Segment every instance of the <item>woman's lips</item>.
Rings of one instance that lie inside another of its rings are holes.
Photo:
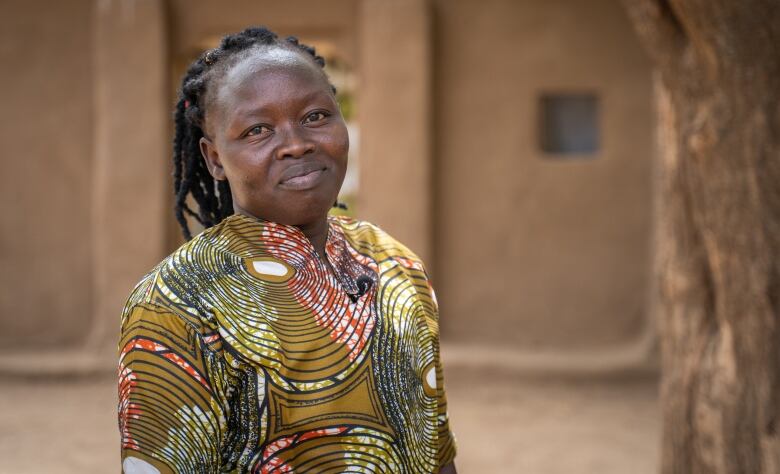
[[[325,166],[317,163],[302,163],[300,164],[295,164],[286,169],[282,174],[280,185],[290,189],[307,189],[316,185],[325,170]]]

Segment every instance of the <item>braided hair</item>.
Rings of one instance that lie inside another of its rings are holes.
[[[233,213],[231,189],[227,180],[217,181],[210,175],[200,150],[200,140],[204,135],[204,124],[207,96],[212,93],[212,85],[240,60],[250,53],[253,48],[265,46],[277,46],[298,51],[309,57],[322,69],[325,65],[325,60],[315,52],[313,47],[300,43],[296,37],[281,39],[273,32],[263,27],[252,27],[238,33],[225,36],[218,47],[205,52],[191,64],[182,80],[180,91],[174,114],[175,131],[173,148],[175,215],[184,236],[188,241],[192,236],[186,218],[187,214],[205,227],[211,227]],[[197,205],[197,212],[186,203],[190,194]],[[330,88],[335,93],[335,88],[331,83]]]

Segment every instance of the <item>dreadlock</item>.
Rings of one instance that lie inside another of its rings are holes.
[[[210,85],[255,46],[278,46],[302,52],[321,68],[325,66],[325,60],[316,53],[313,47],[300,43],[296,37],[281,39],[273,32],[263,27],[253,27],[238,33],[225,36],[218,47],[205,52],[191,64],[182,80],[180,91],[174,114],[175,133],[173,147],[175,214],[184,236],[188,241],[192,237],[186,218],[187,214],[205,227],[211,227],[233,213],[231,189],[227,180],[217,181],[210,175],[200,151],[200,140],[204,135],[204,124],[206,100]],[[197,205],[197,213],[186,201],[190,194]],[[331,85],[334,94],[336,88]]]

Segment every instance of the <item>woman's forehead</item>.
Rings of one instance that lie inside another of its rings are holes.
[[[327,79],[322,69],[309,58],[304,57],[302,52],[280,47],[262,47],[252,49],[249,53],[240,59],[227,70],[223,79],[223,84],[238,85],[265,73],[283,73],[307,76],[307,78],[322,78],[327,84]]]
[[[261,46],[250,49],[237,60],[225,73],[225,79],[230,80],[241,79],[253,74],[267,70],[286,68],[296,68],[307,67],[313,69],[318,68],[313,62],[303,56],[302,52],[278,46]]]
[[[266,48],[254,49],[251,54],[246,55],[230,67],[225,73],[222,80],[218,81],[216,97],[219,103],[224,104],[232,102],[237,94],[243,95],[256,92],[266,78],[269,82],[284,83],[284,77],[293,77],[295,82],[303,81],[320,85],[326,90],[330,91],[330,86],[322,69],[311,60],[303,57],[302,53],[284,48]]]

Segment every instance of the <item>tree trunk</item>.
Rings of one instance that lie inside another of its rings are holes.
[[[662,473],[780,473],[780,439],[777,432],[780,412],[780,170],[780,0],[623,0],[640,38],[656,65],[659,139],[659,202],[656,264],[660,291],[660,330],[662,362],[661,400],[663,416]]]

